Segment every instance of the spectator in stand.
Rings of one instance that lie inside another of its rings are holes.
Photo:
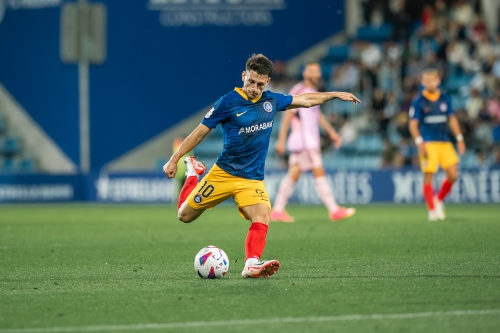
[[[474,21],[471,32],[471,36],[472,42],[478,42],[482,40],[486,35],[487,38],[487,27],[485,23],[480,15],[476,14],[474,18]]]
[[[492,119],[488,111],[487,102],[485,101],[483,101],[483,103],[478,115],[478,118],[480,118],[484,121],[490,122]]]
[[[453,66],[458,69],[461,69],[463,65],[464,64],[468,62],[468,51],[465,44],[457,41],[456,40],[452,40],[448,45],[447,52],[447,58],[449,63]]]
[[[374,91],[372,101],[372,108],[375,114],[377,114],[382,113],[386,105],[386,100],[384,91],[380,88],[376,88]]]
[[[348,145],[354,143],[355,140],[356,142],[357,136],[357,131],[356,127],[352,124],[348,116],[349,115],[343,115],[343,123],[339,131],[340,137],[341,135],[343,145]]]
[[[489,40],[488,35],[484,34],[479,37],[477,42],[475,44],[475,53],[474,55],[479,61],[484,62],[489,60],[494,54],[494,50]]]
[[[494,121],[493,124],[493,130],[492,135],[493,133],[493,139],[496,144],[500,144],[500,121]],[[497,152],[498,154],[498,149],[500,149],[500,147],[497,147]]]
[[[492,67],[491,72],[494,77],[498,79],[500,79],[500,57],[497,56],[494,61]]]
[[[477,89],[471,89],[471,94],[469,98],[466,103],[466,108],[468,119],[471,121],[475,121],[477,118],[482,107],[483,107],[484,103],[483,99],[480,97],[479,92]]]
[[[388,94],[387,98],[387,102],[385,107],[383,111],[383,115],[381,120],[380,122],[380,126],[382,137],[386,138],[388,135],[388,128],[391,121],[399,111],[399,103],[397,99],[395,94],[392,92]]]
[[[496,37],[496,39],[493,48],[495,57],[500,57],[500,32],[499,32]]]
[[[449,18],[449,13],[447,7],[446,2],[442,0],[438,0],[436,1],[435,2],[435,16],[437,27],[438,33],[442,34],[447,32],[447,26]]]
[[[382,59],[382,53],[379,47],[375,44],[366,41],[362,41],[360,44],[360,59],[362,63],[365,67],[373,70],[377,68],[380,63]]]
[[[452,9],[452,19],[457,22],[461,25],[465,27],[466,27],[470,26],[473,20],[474,14],[473,8],[472,7],[467,1],[463,0],[459,0],[457,1],[456,1]]]
[[[444,38],[441,34],[438,34],[435,39],[436,43],[436,56],[438,60],[445,64],[448,63],[447,54],[447,49],[449,44],[448,40]]]
[[[341,65],[333,67],[330,78],[331,83],[335,89],[340,90],[351,90],[358,85],[360,75],[359,68],[354,61],[348,60]]]
[[[436,20],[434,8],[430,5],[424,5],[424,6],[421,17],[421,27],[419,33],[420,36],[424,38],[431,38],[435,36],[438,30],[437,20]]]
[[[409,32],[411,23],[411,18],[407,10],[406,5],[406,1],[401,0],[396,3],[395,8],[391,13],[389,20],[392,22],[394,28],[393,31],[393,40],[398,41],[404,41],[408,40],[409,36]]]
[[[493,152],[493,157],[494,161],[493,162],[492,168],[496,169],[500,169],[500,148],[498,147],[496,147]]]
[[[384,139],[384,147],[382,153],[382,168],[390,168],[394,166],[394,161],[396,157],[398,150],[398,148],[391,143],[389,139],[385,138]]]
[[[500,121],[500,92],[497,92],[497,94],[491,98],[488,102],[488,113],[490,117],[496,121]]]
[[[493,133],[491,125],[487,122],[482,120],[481,118],[477,118],[473,131],[473,138],[476,144],[477,148],[482,150],[490,148],[493,142]]]
[[[471,124],[467,116],[467,113],[463,110],[458,109],[455,113],[460,126],[461,132],[464,137],[464,143],[465,141],[467,147],[472,146],[473,146],[472,129]]]
[[[401,137],[405,139],[410,139],[411,135],[408,129],[409,118],[407,112],[399,112],[394,119],[396,126],[397,131]]]

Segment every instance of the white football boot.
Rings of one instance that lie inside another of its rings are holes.
[[[428,213],[428,220],[431,221],[438,221],[438,218],[435,210],[430,210]]]
[[[443,201],[440,201],[435,195],[434,200],[435,211],[437,219],[442,221],[446,218],[444,210],[444,205]]]
[[[188,156],[184,159],[184,163],[186,164],[187,171],[186,169],[186,176],[193,176],[195,175],[199,177],[200,176],[206,171],[206,167],[203,162],[199,161],[193,156]]]
[[[266,260],[262,261],[257,261],[256,263],[246,264],[241,274],[243,278],[265,278],[269,277],[278,271],[280,267],[280,263],[276,260]]]

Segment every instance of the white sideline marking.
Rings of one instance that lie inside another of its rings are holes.
[[[199,327],[232,326],[266,324],[300,323],[305,322],[320,322],[343,321],[377,320],[384,319],[406,319],[432,317],[479,315],[500,314],[500,309],[493,309],[489,310],[444,311],[415,313],[387,314],[381,314],[363,315],[359,314],[349,315],[318,317],[308,317],[263,319],[249,320],[206,321],[192,322],[166,323],[134,324],[126,325],[111,325],[68,327],[36,328],[12,329],[0,330],[0,333],[48,333],[71,332],[89,332],[112,331],[137,330],[158,329],[166,329]]]

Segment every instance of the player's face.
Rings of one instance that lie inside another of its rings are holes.
[[[312,64],[308,64],[305,68],[302,74],[305,81],[307,81],[317,87],[320,83],[322,78],[321,68],[320,68],[319,64],[314,63]]]
[[[441,82],[440,78],[437,74],[433,73],[427,73],[422,76],[422,84],[426,90],[430,92],[434,92],[438,89]]]
[[[244,71],[242,74],[243,86],[243,90],[247,95],[251,99],[259,98],[270,81],[270,77],[266,75],[259,74],[254,71],[250,70],[251,71]]]

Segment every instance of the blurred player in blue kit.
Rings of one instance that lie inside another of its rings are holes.
[[[246,69],[242,73],[243,88],[236,88],[218,100],[199,125],[184,141],[163,168],[168,178],[176,177],[177,164],[182,156],[197,146],[213,128],[221,123],[223,131],[223,149],[215,164],[202,181],[198,182],[198,178],[206,171],[206,167],[192,156],[185,157],[187,179],[180,193],[178,204],[178,218],[185,223],[193,222],[205,211],[232,197],[235,201],[242,217],[252,222],[245,241],[246,262],[241,276],[245,278],[256,278],[269,277],[279,269],[280,263],[276,260],[259,261],[265,247],[271,209],[270,200],[264,184],[264,165],[268,150],[273,123],[276,112],[291,109],[312,107],[336,98],[356,104],[360,102],[353,94],[342,92],[308,93],[292,96],[264,90],[269,83],[273,68],[271,61],[261,54],[254,54],[246,61]]]
[[[409,128],[412,136],[418,148],[421,168],[424,175],[423,194],[428,210],[428,217],[429,221],[444,220],[445,216],[443,201],[451,190],[453,184],[457,178],[459,159],[450,140],[448,127],[450,128],[457,142],[458,151],[460,155],[464,154],[466,149],[463,136],[460,131],[460,126],[453,109],[450,96],[440,91],[439,88],[441,81],[439,73],[436,69],[430,68],[422,72],[422,79],[423,91],[414,97],[410,110],[410,118]],[[446,178],[443,182],[436,196],[432,184],[434,174],[438,171],[440,165],[446,173]]]

